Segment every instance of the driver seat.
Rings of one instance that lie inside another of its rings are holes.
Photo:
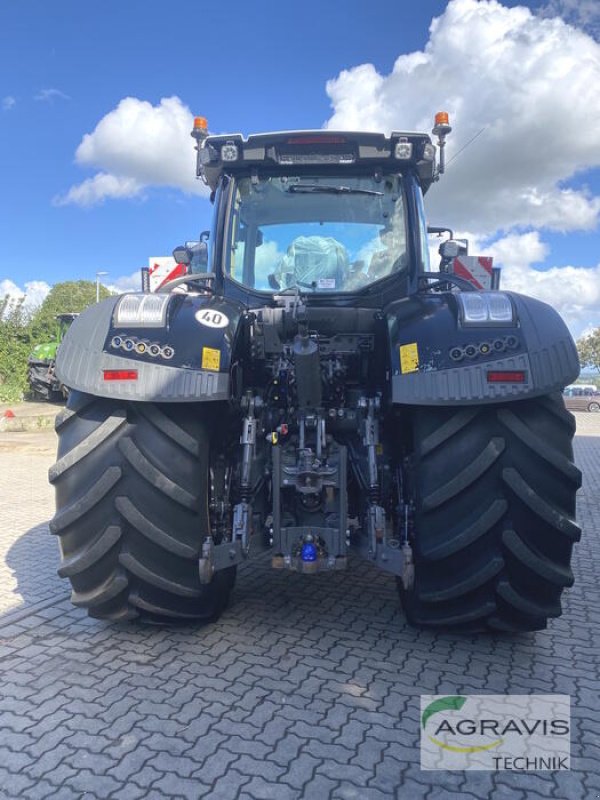
[[[332,237],[314,236],[300,236],[292,241],[276,270],[275,276],[281,288],[288,288],[296,285],[302,288],[309,288],[313,287],[320,290],[340,291],[344,288],[349,271],[349,259],[347,251],[342,244]]]

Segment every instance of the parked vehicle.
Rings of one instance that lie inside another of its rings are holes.
[[[596,412],[600,412],[600,392],[595,385],[574,384],[565,388],[563,395],[565,402],[565,406],[570,410]]]
[[[40,344],[35,346],[28,360],[28,379],[31,393],[34,399],[43,401],[64,400],[67,394],[67,389],[56,376],[55,371],[56,354],[59,346],[73,320],[77,317],[78,313],[64,313],[56,316],[57,323],[56,334],[53,341]]]

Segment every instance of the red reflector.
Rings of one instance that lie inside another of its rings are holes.
[[[138,380],[138,370],[103,370],[103,377],[105,381],[128,380]]]
[[[291,137],[287,140],[287,144],[342,144],[346,143],[345,137],[337,136],[316,135],[312,136]]]
[[[523,371],[487,371],[487,381],[493,383],[526,383],[526,373]]]

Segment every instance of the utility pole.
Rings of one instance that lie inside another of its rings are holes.
[[[100,302],[99,301],[100,279],[101,276],[105,276],[109,274],[108,272],[104,271],[97,271],[96,274],[96,303]]]

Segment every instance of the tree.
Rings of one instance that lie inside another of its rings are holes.
[[[0,402],[14,402],[21,399],[27,387],[27,360],[32,347],[31,327],[29,318],[23,307],[23,299],[16,301],[10,297],[6,296],[0,299]]]
[[[587,335],[581,338],[577,342],[577,349],[582,367],[591,367],[600,372],[600,326]]]
[[[28,369],[28,359],[35,345],[51,341],[56,338],[58,324],[55,318],[57,314],[82,311],[90,305],[96,302],[96,283],[82,280],[59,283],[54,286],[40,307],[30,316],[23,307],[23,299],[17,301],[9,297],[0,297],[0,402],[15,402],[21,399],[29,389],[27,377]],[[100,285],[100,298],[104,299],[112,294],[104,287]]]
[[[52,340],[55,336],[57,327],[56,316],[61,313],[76,312],[81,312],[90,305],[96,302],[96,283],[91,281],[79,280],[81,281],[69,281],[55,284],[40,307],[34,315],[32,321],[32,332],[36,343]],[[101,285],[100,290],[100,299],[105,299],[111,295],[110,291]]]

